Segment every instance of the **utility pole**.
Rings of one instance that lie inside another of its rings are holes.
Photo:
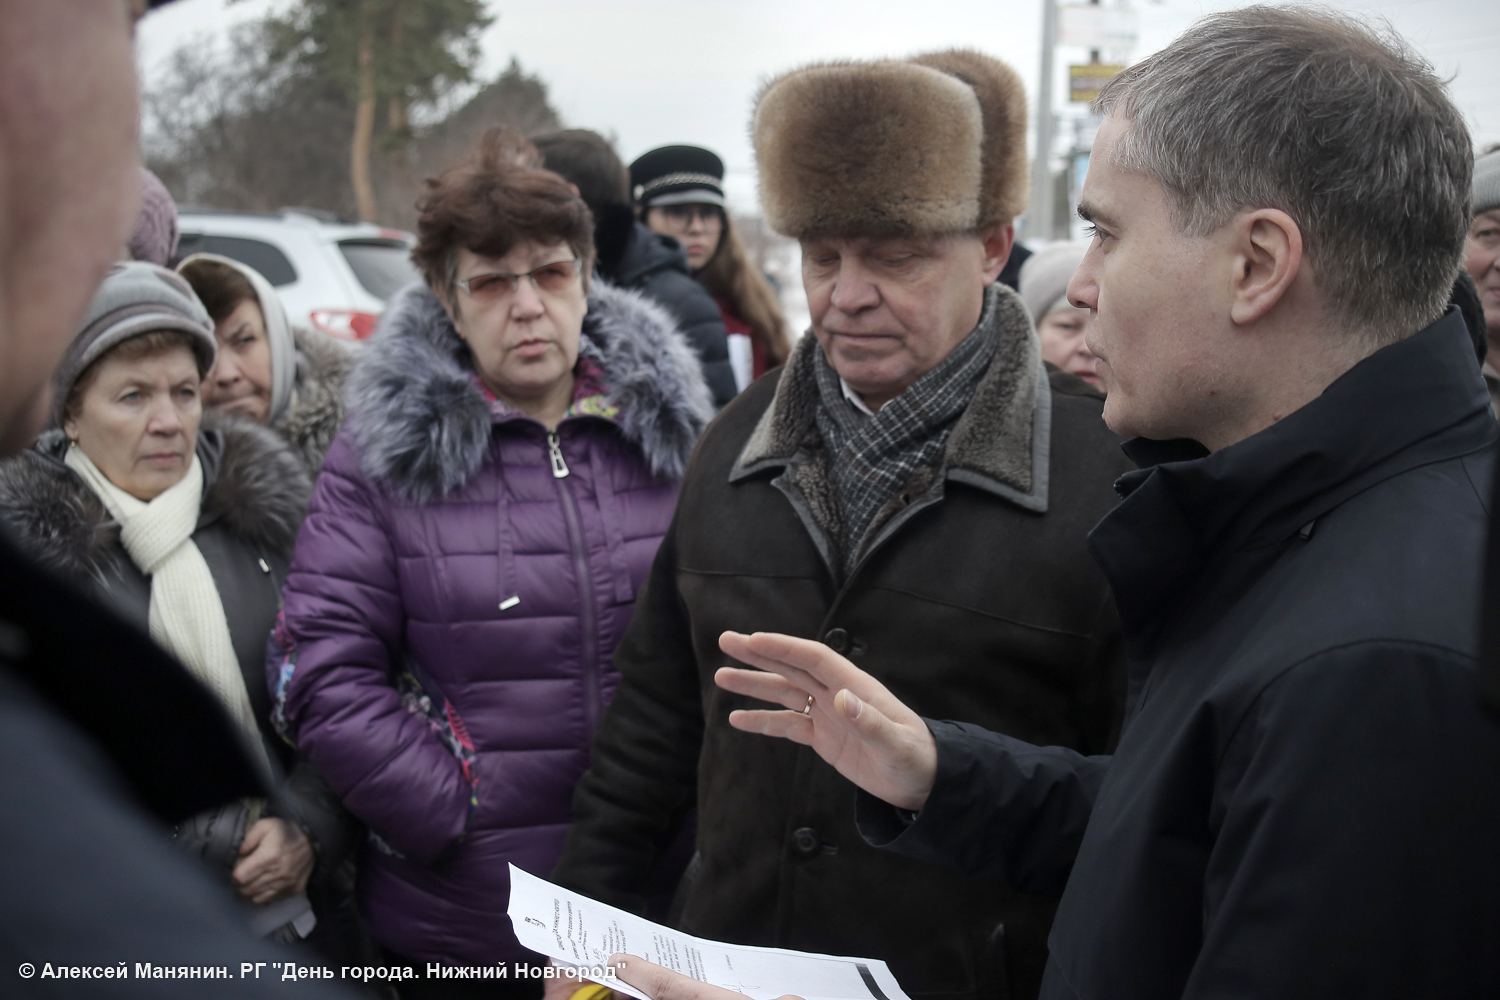
[[[1031,239],[1051,240],[1053,235],[1053,183],[1051,173],[1052,149],[1054,138],[1053,94],[1054,56],[1057,28],[1056,0],[1042,0],[1043,14],[1040,84],[1037,97],[1036,145],[1031,174],[1031,198],[1027,217],[1026,236]]]

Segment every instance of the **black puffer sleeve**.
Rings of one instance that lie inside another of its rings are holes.
[[[318,871],[327,873],[336,869],[351,852],[357,832],[357,823],[311,764],[305,760],[299,760],[291,769],[272,800],[268,812],[301,828],[311,840]]]
[[[713,397],[715,408],[723,408],[737,393],[733,371],[729,359],[727,333],[719,308],[708,291],[690,276],[670,268],[662,268],[651,275],[641,289],[669,310],[677,321],[680,329],[699,356],[705,380]]]

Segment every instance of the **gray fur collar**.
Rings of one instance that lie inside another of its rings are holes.
[[[346,395],[352,429],[365,474],[409,500],[420,503],[448,493],[469,481],[481,469],[488,451],[493,420],[488,405],[472,378],[468,351],[436,296],[425,284],[412,285],[393,298],[350,375]],[[703,381],[699,361],[665,310],[641,295],[594,280],[582,335],[603,371],[611,403],[620,409],[615,419],[626,439],[640,448],[653,474],[664,480],[680,479],[693,446],[712,414],[712,402]]]
[[[312,483],[299,460],[275,433],[246,421],[206,414],[200,431],[197,452],[204,469],[205,489],[199,525],[222,521],[229,531],[259,550],[289,558],[307,508]],[[33,449],[0,463],[0,518],[18,543],[47,568],[73,579],[100,578],[120,552],[119,527],[90,488],[62,461],[69,442],[60,428],[46,432]]]
[[[1026,307],[1013,290],[996,281],[987,290],[980,324],[993,324],[999,331],[999,348],[973,399],[948,439],[943,459],[944,479],[966,483],[1000,496],[1028,510],[1045,512],[1048,505],[1051,395],[1040,353],[1039,341]],[[815,415],[819,399],[813,368],[814,352],[820,349],[814,336],[808,335],[796,347],[778,383],[773,401],[759,420],[729,474],[732,482],[766,469],[787,466],[818,444]]]
[[[301,327],[293,327],[292,332],[297,354],[296,376],[292,399],[286,412],[274,428],[296,451],[313,477],[320,471],[324,455],[342,425],[344,414],[343,391],[345,382],[356,358],[353,348],[325,334]]]

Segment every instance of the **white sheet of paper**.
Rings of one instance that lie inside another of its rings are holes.
[[[564,966],[602,968],[613,953],[629,953],[709,984],[744,994],[754,1000],[773,1000],[788,993],[810,1000],[909,1000],[883,961],[822,955],[783,949],[735,945],[705,940],[669,928],[554,885],[510,865],[511,890],[508,912],[520,943]],[[620,980],[593,980],[641,1000],[650,999]]]

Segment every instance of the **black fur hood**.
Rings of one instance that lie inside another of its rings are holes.
[[[469,352],[435,294],[424,284],[415,284],[393,297],[375,334],[361,352],[347,383],[346,402],[364,473],[409,500],[422,502],[448,493],[470,480],[481,468],[488,452],[492,425],[490,407],[473,380]],[[664,309],[637,293],[594,280],[583,325],[583,347],[599,364],[624,437],[639,448],[653,474],[665,480],[680,479],[694,444],[714,412],[698,359]]]
[[[258,549],[289,558],[310,497],[311,482],[300,460],[276,433],[243,420],[205,413],[195,449],[203,467],[205,487],[199,526],[221,520],[231,533]],[[101,578],[121,550],[119,527],[97,496],[63,461],[69,442],[60,428],[46,432],[33,449],[0,463],[0,520],[20,545],[46,567],[71,579]]]

